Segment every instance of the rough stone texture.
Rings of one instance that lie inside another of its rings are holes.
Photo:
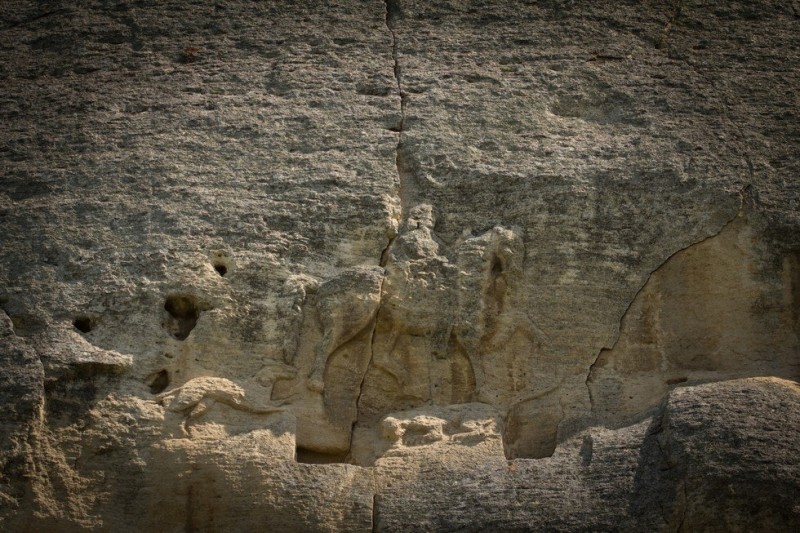
[[[0,529],[22,531],[111,530],[115,531],[624,530],[797,530],[800,526],[799,394],[800,364],[800,101],[800,5],[790,1],[508,1],[164,2],[7,0],[0,15],[0,245]]]
[[[800,461],[790,457],[800,437],[797,413],[800,389],[795,382],[761,378],[703,385],[676,390],[655,417],[617,431],[594,427],[564,442],[549,459],[503,461],[501,457],[488,458],[477,465],[458,451],[438,455],[438,462],[421,456],[415,460],[381,459],[377,473],[384,482],[378,501],[378,529],[404,530],[404,509],[415,508],[414,524],[421,530],[470,531],[494,530],[509,531],[531,530],[630,531],[680,530],[685,531],[790,531],[800,520],[800,510],[796,498]],[[407,476],[410,462],[421,475]],[[753,411],[766,413],[762,419],[754,420]]]

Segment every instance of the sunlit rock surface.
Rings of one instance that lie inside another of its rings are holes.
[[[259,2],[8,2],[0,14],[0,309],[0,529],[18,531],[171,531],[796,530],[800,525],[800,391],[800,104],[800,7],[793,2],[417,1]]]

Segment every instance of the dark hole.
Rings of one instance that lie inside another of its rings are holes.
[[[220,276],[225,276],[227,272],[227,267],[223,264],[216,264],[215,263],[214,268]]]
[[[154,376],[150,382],[150,392],[153,394],[158,394],[164,391],[170,383],[168,371],[162,370]]]
[[[169,319],[164,323],[164,327],[172,337],[178,340],[185,340],[194,328],[200,315],[200,308],[194,298],[187,295],[170,295],[165,299],[164,309],[169,313]]]
[[[164,308],[173,318],[180,319],[197,319],[199,316],[199,309],[191,296],[171,295],[166,298]]]
[[[497,276],[503,273],[503,267],[501,262],[499,259],[495,258],[493,262],[491,271],[494,276]]]
[[[83,316],[75,319],[73,322],[74,327],[80,331],[84,333],[89,333],[93,328],[93,324],[91,318]]]
[[[301,447],[297,447],[296,452],[296,459],[297,463],[315,464],[347,463],[347,454],[332,454],[314,451]]]
[[[677,378],[669,379],[665,382],[669,385],[673,385],[687,382],[689,378],[685,377],[681,377]]]
[[[196,62],[198,60],[198,56],[200,52],[200,49],[195,47],[186,47],[182,52],[178,59],[179,62],[183,64],[188,64]]]

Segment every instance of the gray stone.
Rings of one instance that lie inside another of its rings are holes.
[[[794,530],[798,527],[797,386],[800,375],[800,146],[797,88],[800,84],[800,9],[788,2],[448,1],[190,2],[8,1],[0,15],[0,405],[0,529],[24,531],[254,530]]]

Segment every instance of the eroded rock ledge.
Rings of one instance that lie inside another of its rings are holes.
[[[781,2],[532,2],[371,0],[367,2],[65,2],[50,5],[9,0],[0,15],[0,158],[0,309],[0,529],[20,531],[185,531],[782,530],[797,530],[800,345],[800,139],[797,134],[800,36],[797,10]]]

